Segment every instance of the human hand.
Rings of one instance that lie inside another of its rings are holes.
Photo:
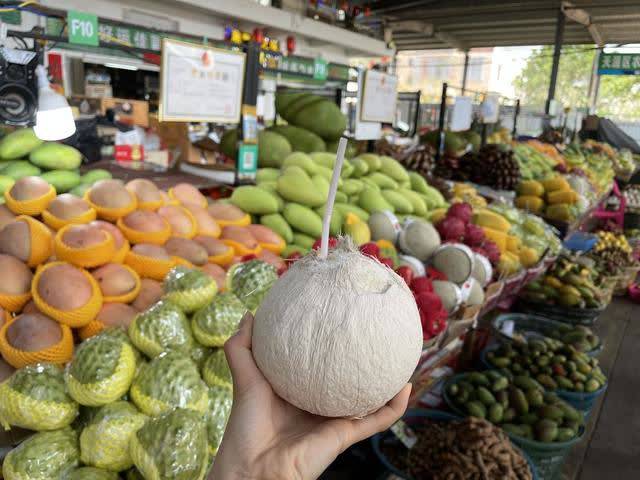
[[[391,401],[376,412],[361,419],[329,418],[317,416],[297,408],[279,397],[257,367],[251,351],[253,316],[248,312],[241,322],[239,330],[225,345],[225,352],[233,377],[233,405],[228,423],[209,480],[224,480],[251,479],[304,480],[317,478],[337,456],[353,444],[388,428],[402,416],[406,409],[412,385],[407,384]]]

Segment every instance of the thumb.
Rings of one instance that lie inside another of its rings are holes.
[[[236,395],[240,394],[258,381],[264,379],[255,362],[251,349],[253,322],[254,318],[251,312],[246,312],[239,326],[238,332],[234,335],[225,343],[224,348],[225,354],[233,377],[234,393]]]

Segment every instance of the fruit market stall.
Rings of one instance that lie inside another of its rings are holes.
[[[231,377],[221,346],[234,332],[244,312],[275,312],[263,334],[291,331],[291,315],[281,297],[303,298],[310,281],[296,275],[312,275],[316,282],[329,284],[316,261],[340,270],[344,282],[322,294],[347,295],[357,272],[392,279],[393,292],[374,318],[384,326],[394,309],[402,312],[401,324],[419,337],[410,350],[401,347],[395,334],[383,347],[405,352],[401,367],[413,384],[411,407],[449,409],[449,414],[411,411],[405,419],[419,439],[408,459],[390,431],[373,440],[373,451],[392,472],[435,468],[450,451],[420,463],[413,455],[429,447],[421,429],[434,429],[449,438],[468,434],[487,447],[469,465],[468,450],[459,451],[455,464],[503,470],[505,454],[514,466],[509,478],[551,478],[568,452],[585,434],[584,416],[607,388],[607,376],[596,358],[605,341],[592,328],[615,294],[625,294],[640,267],[629,242],[605,217],[588,246],[571,253],[564,237],[550,223],[582,224],[613,186],[613,158],[597,152],[590,143],[558,148],[540,139],[474,146],[475,134],[445,132],[445,154],[435,161],[430,145],[393,146],[379,142],[379,154],[360,150],[344,141],[344,158],[326,150],[326,141],[337,137],[344,124],[337,121],[315,134],[305,115],[342,116],[335,105],[309,94],[282,93],[277,99],[284,114],[311,142],[265,129],[259,135],[283,137],[264,141],[255,183],[235,187],[227,199],[205,197],[189,177],[173,177],[171,183],[131,169],[120,180],[98,165],[80,167],[81,155],[70,146],[38,140],[28,128],[0,139],[0,183],[5,203],[0,206],[0,268],[8,273],[0,282],[0,356],[5,383],[0,384],[0,420],[14,430],[3,441],[5,479],[12,480],[24,459],[37,450],[61,459],[46,466],[51,477],[62,468],[79,467],[117,472],[134,471],[148,479],[168,447],[156,444],[156,439],[175,434],[175,424],[186,425],[197,455],[179,460],[175,467],[203,473],[216,453],[231,405]],[[275,382],[292,369],[285,355],[271,356],[266,346],[255,358]],[[319,414],[360,415],[351,404],[325,403]],[[289,393],[292,401],[304,403],[306,393]],[[323,252],[323,221],[328,209],[325,244],[329,253]],[[342,332],[343,340],[362,333],[356,329]],[[99,409],[91,419],[85,418],[88,407]],[[33,392],[50,389],[45,401]],[[354,308],[347,297],[340,305]]]
[[[71,429],[85,407],[100,407],[101,414],[81,429],[79,455],[64,456],[74,465],[118,471],[134,468],[145,474],[156,459],[122,453],[133,442],[141,452],[153,449],[148,432],[170,432],[172,421],[192,425],[193,442],[208,446],[190,468],[204,468],[219,444],[230,402],[230,376],[220,347],[236,327],[245,309],[256,310],[274,282],[321,244],[323,218],[337,160],[335,153],[272,149],[269,159],[258,158],[257,184],[236,187],[228,198],[215,201],[202,195],[194,185],[174,180],[170,185],[128,169],[126,178],[114,180],[109,172],[89,165],[78,174],[80,155],[70,147],[40,142],[26,129],[0,139],[5,204],[1,207],[0,258],[8,274],[0,288],[0,302],[5,316],[0,334],[0,352],[8,380],[3,384],[0,418],[10,426],[38,432],[7,454],[4,468],[11,473],[29,450],[57,444],[56,456],[70,447]],[[624,293],[639,269],[625,236],[600,230],[590,251],[571,254],[562,250],[563,237],[546,221],[560,205],[579,223],[609,188],[602,182],[593,186],[589,176],[559,168],[569,155],[529,141],[487,146],[439,162],[431,161],[429,146],[420,150],[423,160],[409,160],[404,151],[386,147],[386,156],[349,149],[335,180],[335,202],[329,228],[331,248],[347,235],[364,256],[395,271],[419,317],[422,337],[419,362],[413,374],[412,407],[432,406],[440,384],[457,371],[468,376],[449,381],[439,407],[449,406],[456,415],[474,415],[501,427],[505,434],[485,422],[457,425],[511,440],[513,450],[541,479],[560,464],[547,462],[547,450],[561,456],[583,436],[584,427],[574,412],[587,410],[608,385],[594,358],[602,343],[590,328],[615,293]],[[27,386],[47,381],[63,392],[51,414],[30,415],[23,402],[31,401]],[[127,417],[128,433],[117,436],[121,448],[104,455],[96,450],[91,432],[107,427],[113,414]],[[504,319],[487,331],[487,322],[498,308],[541,315]],[[172,371],[179,371],[179,395],[161,389]],[[91,380],[92,365],[112,365],[110,370],[99,369],[100,382]],[[383,441],[380,454],[393,468],[398,468]],[[172,407],[186,407],[200,414],[165,413]],[[440,421],[461,422],[455,418],[436,418],[430,428],[444,428]],[[492,373],[469,373],[470,366],[482,364]],[[37,364],[69,365],[64,374],[55,367],[37,368]],[[493,175],[483,175],[476,166],[486,164]],[[11,449],[19,434],[12,433],[5,448]],[[596,170],[609,172],[601,155]],[[145,357],[148,365],[136,375],[138,363]],[[189,353],[158,355],[166,349]],[[559,324],[570,319],[581,326]],[[153,417],[146,424],[139,415]]]

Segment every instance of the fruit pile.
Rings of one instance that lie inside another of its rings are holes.
[[[150,181],[138,179],[125,184],[115,180],[99,180],[80,198],[69,193],[56,196],[55,188],[38,177],[23,177],[5,192],[6,205],[0,206],[0,267],[5,274],[0,281],[0,306],[3,310],[0,333],[0,353],[6,362],[18,368],[37,361],[49,361],[60,364],[69,361],[73,353],[73,328],[82,340],[109,326],[125,326],[139,313],[157,301],[166,290],[161,283],[171,268],[180,265],[199,268],[222,289],[233,275],[226,273],[239,263],[255,258],[262,259],[280,273],[286,269],[286,264],[278,254],[285,246],[283,239],[268,227],[250,224],[250,217],[236,207],[222,203],[207,204],[206,198],[190,185],[178,184],[167,193],[161,191]],[[17,315],[10,325],[5,320],[4,313]],[[250,288],[260,292],[256,284]],[[31,336],[32,329],[39,333]]]
[[[558,160],[549,156],[541,151],[533,145],[529,143],[515,143],[513,146],[514,156],[519,164],[522,180],[540,180],[545,178],[551,174],[558,163]]]
[[[468,415],[486,420],[498,425],[510,435],[546,443],[570,441],[580,435],[584,422],[582,413],[552,393],[546,392],[543,386],[531,377],[523,374],[509,375],[498,370],[488,370],[484,372],[473,372],[456,377],[446,388],[447,397],[453,408]]]
[[[570,222],[575,220],[588,209],[589,203],[587,199],[576,192],[564,176],[557,174],[541,181],[529,180],[519,183],[517,190],[518,196],[515,201],[515,205],[521,209],[535,214],[542,215],[549,219],[564,222]]]
[[[258,218],[260,223],[270,228],[283,238],[287,245],[283,252],[284,258],[295,252],[306,253],[321,235],[323,215],[335,158],[334,154],[318,152],[309,154],[295,152],[284,158],[281,168],[259,168],[256,186],[243,186],[235,189],[230,199],[231,204]],[[367,222],[372,213],[385,211],[395,214],[396,219],[428,219],[431,212],[448,205],[439,191],[427,184],[426,180],[416,172],[409,172],[393,158],[371,154],[364,154],[344,162],[333,211],[330,231],[331,235],[348,234],[358,246],[371,240],[370,228]]]
[[[519,182],[521,177],[519,167],[512,150],[507,145],[500,145],[490,144],[483,147],[477,152],[468,152],[458,159],[445,155],[438,161],[434,174],[451,180],[462,181],[469,181],[501,190],[513,190]]]
[[[557,237],[545,222],[540,218],[504,204],[494,203],[483,209],[475,210],[472,222],[481,227],[484,232],[486,238],[496,244],[500,253],[500,259],[496,270],[501,274],[507,276],[517,272],[523,268],[529,268],[537,264],[547,251],[553,255],[559,251],[560,243]]]
[[[563,324],[549,332],[549,337],[562,341],[564,344],[569,345],[577,350],[577,351],[585,353],[593,351],[601,346],[601,341],[597,334],[589,327],[581,325],[572,326]]]
[[[640,185],[628,185],[623,192],[624,197],[626,202],[625,208],[625,212],[637,214],[640,214]]]
[[[548,337],[543,337],[530,340],[526,342],[504,344],[493,350],[489,350],[486,354],[486,361],[496,368],[503,369],[516,376],[521,376],[530,380],[534,379],[548,390],[553,391],[557,390],[573,392],[582,392],[593,393],[604,387],[607,382],[597,360],[579,351],[570,344]]]
[[[85,178],[79,174],[78,169],[82,161],[82,154],[73,147],[53,142],[44,142],[37,138],[32,128],[17,129],[0,140],[0,195],[9,190],[15,181],[28,176],[39,176],[55,187],[58,193],[63,193],[75,189],[77,194],[82,195],[87,187],[80,187],[98,179],[111,177],[107,172],[101,171],[94,176]]]
[[[579,263],[568,257],[562,255],[547,272],[545,276],[527,285],[522,293],[522,297],[528,301],[572,308],[601,308],[606,302],[605,296],[598,287],[594,271],[583,264]]]
[[[487,472],[497,478],[508,480],[531,480],[532,476],[527,462],[519,451],[512,444],[504,432],[485,420],[471,417],[447,422],[429,421],[420,423],[416,429],[417,442],[411,449],[400,451],[386,442],[381,442],[381,450],[392,462],[399,469],[407,472],[413,478],[440,480],[455,478],[481,478]]]
[[[567,156],[567,163],[572,166],[571,171],[582,171],[596,188],[599,194],[608,191],[611,187],[615,174],[611,157],[606,152],[608,149],[603,150],[602,146],[607,144],[596,144],[588,141],[581,145],[574,147],[574,151],[579,148],[579,154],[575,153],[571,155]]]
[[[4,478],[8,480],[20,479],[32,461],[40,462],[40,478],[58,478],[69,471],[72,478],[117,478],[120,472],[128,478],[204,478],[222,438],[232,403],[231,376],[221,346],[236,330],[244,313],[259,301],[277,277],[274,267],[258,260],[240,264],[231,274],[227,291],[218,295],[215,281],[202,271],[179,266],[171,270],[164,281],[164,296],[144,311],[128,319],[121,319],[121,326],[108,328],[92,335],[81,343],[64,371],[54,363],[33,363],[18,369],[0,385],[0,417],[5,426],[20,427],[38,432],[6,455],[3,467]],[[37,337],[37,327],[45,327],[42,314],[23,314],[10,321],[8,330],[30,318],[31,336]],[[32,323],[35,317],[43,324]]]
[[[624,233],[617,233],[601,230],[597,232],[597,242],[593,249],[588,256],[595,261],[596,269],[601,277],[609,277],[619,275],[625,272],[627,268],[636,266],[638,262],[634,257],[633,250],[628,241]]]
[[[435,164],[434,151],[429,145],[421,145],[399,158],[399,160],[408,170],[413,171],[425,176],[431,175]]]

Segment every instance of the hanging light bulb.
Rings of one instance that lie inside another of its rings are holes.
[[[74,134],[76,130],[75,122],[72,111],[65,97],[52,89],[48,81],[45,68],[40,64],[36,69],[36,74],[38,82],[38,109],[36,115],[36,123],[34,127],[34,131],[37,137],[43,140],[50,141],[55,141],[67,138]]]

